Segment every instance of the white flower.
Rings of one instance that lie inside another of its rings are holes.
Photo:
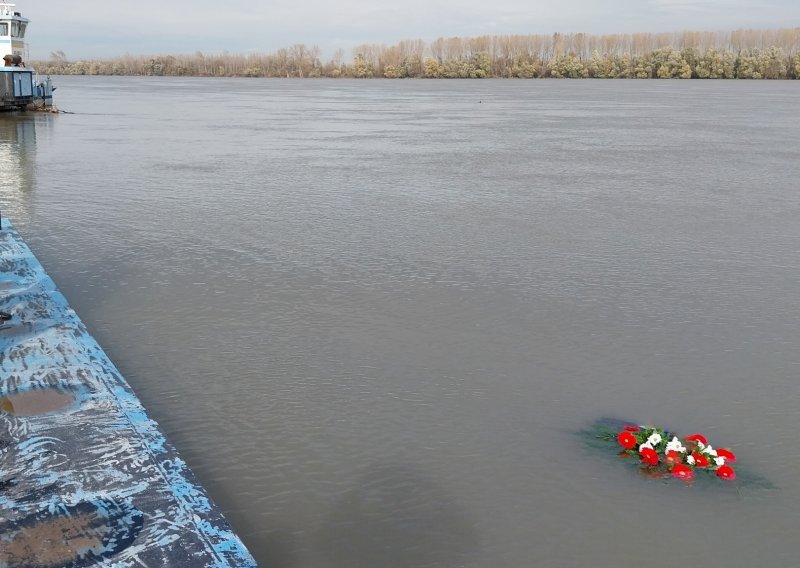
[[[690,465],[694,465],[695,463],[695,459],[692,455],[688,455],[686,459],[687,463]]]
[[[710,444],[701,449],[701,452],[715,457],[717,456],[717,453]]]
[[[654,434],[651,434],[647,441],[647,443],[652,445],[654,446],[658,444],[662,441],[662,437],[656,432],[652,433]]]
[[[639,452],[646,448],[650,449],[654,449],[652,443],[651,445],[648,439],[648,442],[644,443],[639,446]]]
[[[717,466],[721,466],[725,464],[725,458],[721,456],[714,458],[715,463]]]
[[[671,441],[667,443],[665,452],[674,451],[681,453],[686,453],[686,448],[682,445],[680,441],[677,437],[673,437]]]

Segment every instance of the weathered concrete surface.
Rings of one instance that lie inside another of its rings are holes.
[[[200,567],[256,566],[255,561],[137,399],[132,390],[90,334],[10,223],[4,219],[0,231],[0,567],[56,567],[113,566],[118,568],[183,566]]]

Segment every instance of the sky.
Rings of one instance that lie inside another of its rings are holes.
[[[199,51],[208,54],[272,53],[295,44],[319,47],[324,61],[341,48],[348,57],[355,46],[363,44],[393,45],[400,41],[421,39],[428,43],[440,37],[518,34],[587,33],[593,34],[678,31],[729,31],[741,28],[767,29],[800,27],[800,0],[404,0],[228,0],[224,2],[193,0],[114,2],[95,0],[4,0],[14,2],[22,15],[32,20],[26,38],[32,59],[46,59],[53,51],[63,51],[69,60],[109,58],[122,55],[192,54]]]

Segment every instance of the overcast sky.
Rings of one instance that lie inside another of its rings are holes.
[[[269,53],[299,43],[319,46],[325,60],[341,47],[349,57],[354,46],[365,43],[393,44],[406,39],[420,39],[429,42],[439,37],[515,34],[550,34],[554,32],[617,33],[695,30],[702,31],[727,31],[740,28],[800,27],[800,0],[391,0],[228,0],[224,2],[193,0],[118,2],[91,0],[16,0],[17,10],[32,21],[27,38],[32,59],[40,59],[59,49],[65,52],[68,59],[111,57],[128,53],[137,55],[202,53]]]

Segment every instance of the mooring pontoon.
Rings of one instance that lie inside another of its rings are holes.
[[[25,109],[32,105],[34,107],[51,107],[53,101],[52,97],[53,87],[49,77],[40,81],[34,70],[26,66],[25,61],[28,55],[24,39],[29,20],[15,10],[16,5],[0,0],[0,55],[3,59],[3,63],[0,69],[0,110],[8,110]]]

